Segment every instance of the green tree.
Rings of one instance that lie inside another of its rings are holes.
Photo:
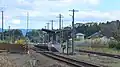
[[[91,22],[93,23],[89,23],[83,24],[81,25],[76,28],[77,33],[81,33],[85,34],[85,37],[87,37],[99,31],[100,29],[99,25],[96,23]]]
[[[113,37],[118,41],[120,41],[120,21],[118,20],[114,21],[108,22],[106,24],[102,24],[100,25],[102,34],[108,37]]]
[[[18,29],[13,29],[9,30],[5,30],[4,33],[4,40],[9,41],[10,41],[10,40],[14,42],[16,40],[21,38],[22,37],[23,37],[22,31]]]
[[[27,37],[28,37],[31,42],[42,42],[43,41],[43,37],[44,33],[40,30],[33,30],[29,32],[28,32],[26,36]]]

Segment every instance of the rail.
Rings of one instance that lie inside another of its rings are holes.
[[[106,56],[116,58],[120,59],[120,55],[111,54],[99,52],[92,51],[82,50],[77,50],[75,51],[87,53],[94,54],[102,56]]]
[[[73,66],[78,67],[104,67],[106,66],[102,66],[94,64],[93,64],[86,62],[80,61],[73,59],[63,56],[62,56],[58,54],[56,54],[52,52],[47,52],[42,51],[38,52],[41,53],[41,54],[51,58],[59,61],[64,62]]]

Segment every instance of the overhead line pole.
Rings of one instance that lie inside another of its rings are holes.
[[[53,31],[53,24],[54,20],[51,20],[51,28]]]
[[[59,13],[59,17],[56,18],[59,18],[59,28],[61,31],[61,24],[63,16],[60,14]]]
[[[47,29],[49,29],[49,24],[51,23],[47,23]]]
[[[63,19],[62,21],[62,30],[65,30],[63,28]],[[62,32],[62,40],[63,38],[63,31]]]
[[[63,28],[63,19],[62,21],[62,30]]]
[[[72,10],[68,10],[73,12],[72,19],[72,35],[73,33],[72,38],[72,54],[74,54],[74,42],[75,34],[74,30],[75,32],[74,23],[74,13],[79,11],[74,9]]]
[[[50,34],[48,32],[48,43],[50,40]],[[47,29],[49,29],[49,24],[51,23],[47,23]]]
[[[51,28],[53,31],[53,24],[54,20],[50,20],[51,22]],[[52,42],[53,44],[55,34],[52,34]]]
[[[60,44],[62,45],[61,33],[61,22],[63,17],[60,13],[58,18],[57,16],[58,19],[59,17],[59,24],[60,36]],[[63,52],[64,54],[64,51]]]
[[[29,13],[27,11],[26,21],[27,25],[26,34],[27,38],[25,39],[27,39],[27,43],[28,43],[28,38],[27,34],[28,36],[28,31],[29,19]],[[29,45],[27,45],[27,46],[28,46]]]
[[[63,15],[59,14],[59,28],[61,31],[61,16]]]
[[[10,38],[9,42],[10,44],[11,37],[10,30],[10,26],[8,26],[9,31],[8,29],[9,33],[9,40]]]
[[[3,32],[4,28],[4,11],[0,11],[2,12],[2,31],[1,40],[4,40],[4,30]]]
[[[28,29],[29,21],[29,13],[27,11],[27,31],[28,33]]]
[[[45,28],[46,30],[46,25]]]

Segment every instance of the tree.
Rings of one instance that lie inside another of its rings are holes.
[[[44,33],[40,30],[33,30],[29,32],[28,31],[26,37],[28,37],[30,41],[35,42],[42,42],[43,41],[43,37]]]
[[[22,31],[18,29],[13,29],[9,30],[5,30],[4,33],[4,40],[9,41],[15,42],[14,41],[19,39],[23,37]]]
[[[120,21],[118,20],[114,21],[112,21],[108,23],[104,24],[101,25],[101,30],[102,34],[108,37],[113,37],[118,41],[120,41]]]
[[[96,23],[92,23],[94,22],[90,23],[82,24],[82,25],[77,27],[76,29],[77,33],[81,33],[85,34],[85,37],[87,37],[99,31],[100,29],[99,25]]]

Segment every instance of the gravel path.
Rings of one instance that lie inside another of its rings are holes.
[[[44,56],[40,54],[35,52],[35,51],[30,50],[30,54],[11,54],[5,53],[7,54],[0,54],[0,67],[71,67],[67,65],[68,64],[62,63],[57,61]]]
[[[9,59],[7,55],[7,53],[3,53],[1,54],[0,55],[0,67],[17,67],[17,65],[16,64],[12,62],[13,61]]]

